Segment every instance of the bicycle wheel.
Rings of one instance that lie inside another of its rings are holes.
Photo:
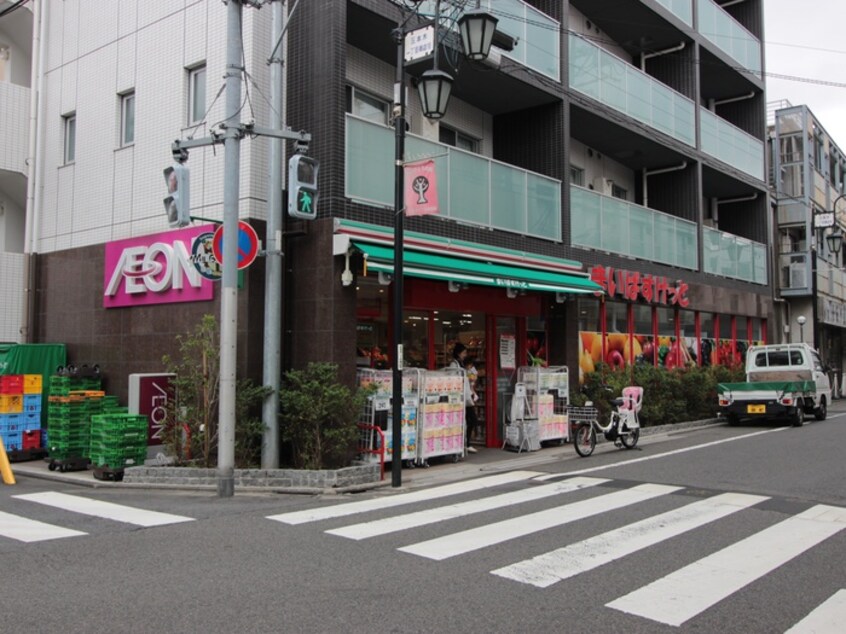
[[[640,428],[631,429],[631,430],[624,426],[623,432],[619,437],[622,444],[625,448],[630,449],[634,448],[637,444],[639,439]]]
[[[582,457],[586,457],[592,454],[594,450],[596,442],[596,434],[592,424],[581,424],[576,427],[574,435],[574,446],[578,455]]]

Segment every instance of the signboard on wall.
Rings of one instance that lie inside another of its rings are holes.
[[[684,308],[690,304],[687,295],[690,286],[682,280],[670,280],[666,277],[647,274],[639,272],[596,265],[590,271],[591,280],[600,285],[610,299],[617,297],[632,301],[641,300],[651,304],[675,305]]]
[[[171,380],[174,374],[137,374],[129,374],[128,409],[130,414],[143,415],[148,418],[148,447],[157,446],[163,444],[163,435],[167,414],[168,401],[171,395]]]
[[[213,297],[213,282],[207,270],[210,264],[205,261],[205,257],[214,258],[209,249],[196,249],[198,240],[205,240],[214,225],[204,225],[111,242],[105,245],[104,287],[103,304],[105,308],[113,308],[183,302],[210,301]]]

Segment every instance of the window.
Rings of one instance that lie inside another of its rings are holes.
[[[357,116],[380,124],[387,125],[388,121],[389,104],[384,100],[364,92],[352,86],[347,86],[346,93],[347,102],[346,107],[347,112]]]
[[[134,144],[135,110],[135,91],[121,95],[121,123],[120,127],[121,133],[120,146],[128,146]]]
[[[479,141],[443,125],[439,125],[439,139],[441,143],[472,152],[478,152]]]
[[[189,101],[188,124],[197,124],[203,121],[206,110],[206,66],[200,66],[189,71]]]
[[[584,169],[576,166],[570,165],[570,183],[574,185],[580,186],[584,187]]]
[[[76,117],[75,113],[63,116],[64,123],[63,164],[69,164],[75,162]]]
[[[612,184],[612,196],[623,200],[627,200],[627,190],[624,188],[616,184]]]

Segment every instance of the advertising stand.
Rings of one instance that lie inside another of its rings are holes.
[[[559,440],[563,442],[569,438],[569,430],[567,408],[569,401],[569,372],[567,366],[538,367],[534,366],[525,366],[518,369],[518,382],[525,386],[528,408],[533,418],[537,419],[539,441]]]
[[[379,462],[379,451],[384,437],[384,462],[392,462],[394,447],[392,431],[392,370],[358,369],[358,384],[362,387],[376,385],[376,391],[367,398],[359,421],[362,425],[360,447],[363,451],[362,459],[367,462]],[[403,396],[401,434],[401,460],[413,465],[417,458],[418,414],[418,398],[416,390],[419,383],[418,370],[404,370],[403,375]],[[381,435],[375,428],[381,430]]]
[[[418,463],[425,466],[430,457],[452,455],[455,462],[464,454],[465,424],[464,370],[451,368],[441,370],[420,372],[422,386],[420,390],[420,408],[418,417],[419,433]]]

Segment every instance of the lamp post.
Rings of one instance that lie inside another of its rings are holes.
[[[804,332],[803,328],[805,323],[806,323],[806,319],[804,315],[799,315],[796,320],[800,328],[800,342],[804,344]]]
[[[405,37],[409,32],[402,25],[392,32],[398,49],[395,88],[395,173],[394,228],[393,303],[392,423],[392,487],[401,487],[402,453],[402,384],[403,352],[402,337],[403,311],[404,183],[404,154],[406,129],[405,104]],[[418,85],[423,113],[427,118],[440,119],[445,115],[453,79],[449,74],[438,69],[440,0],[436,1],[435,9],[433,62],[434,68],[424,72]],[[488,55],[498,19],[480,9],[478,0],[476,9],[465,13],[458,21],[461,36],[463,53],[470,59],[483,61]]]
[[[831,211],[813,213],[814,242],[811,251],[811,259],[812,287],[811,291],[812,305],[812,343],[815,349],[820,350],[818,307],[818,285],[817,281],[818,269],[818,256],[817,249],[819,241],[816,231],[820,231],[820,236],[826,229],[831,228],[831,232],[825,235],[825,241],[828,251],[836,256],[842,248],[843,238],[836,212],[838,202],[842,199],[846,199],[846,194],[840,194],[834,199]]]

